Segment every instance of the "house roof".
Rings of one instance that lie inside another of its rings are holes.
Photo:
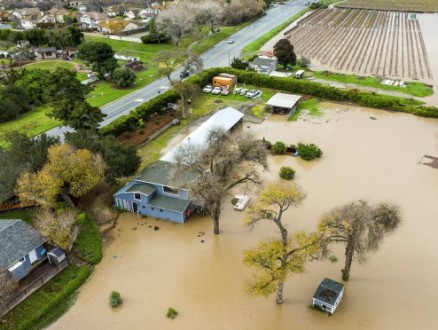
[[[180,149],[181,148],[192,146],[201,147],[201,148],[206,147],[209,135],[212,130],[216,128],[220,128],[228,132],[237,123],[243,118],[243,114],[237,110],[231,107],[227,107],[216,112],[206,121],[193,132],[179,143],[178,145],[165,155],[159,160],[170,162],[175,162],[175,157]]]
[[[150,165],[143,169],[135,179],[137,181],[153,184],[168,186],[178,188],[186,188],[188,183],[192,182],[198,177],[199,173],[193,170],[188,166],[186,171],[180,171],[179,175],[175,178],[176,165],[168,162],[159,160]]]
[[[22,220],[10,219],[5,220],[0,220],[0,267],[4,266],[8,267],[26,255],[32,250],[44,243],[46,241],[40,233]]]
[[[185,200],[172,197],[155,194],[148,203],[149,206],[161,209],[169,210],[179,212],[184,212],[189,204],[191,200]]]
[[[336,301],[338,298],[344,287],[344,285],[331,279],[325,278],[320,284],[315,293],[313,297],[313,298],[323,302],[329,305],[333,305]]]
[[[277,59],[276,58],[258,57],[252,61],[253,66],[254,65],[261,66],[266,66],[270,67],[275,63]]]
[[[139,192],[144,194],[148,196],[156,190],[156,188],[148,184],[142,183],[135,183],[135,184],[129,187],[126,191],[127,192]]]
[[[37,48],[36,51],[38,53],[53,52],[57,51],[56,50],[56,47],[48,47],[44,48]]]
[[[103,20],[109,17],[107,15],[106,13],[94,12],[88,12],[84,14],[91,18],[95,20]]]
[[[282,93],[277,93],[268,100],[267,105],[289,109],[293,108],[298,101],[300,100],[301,96],[299,95],[286,94]]]

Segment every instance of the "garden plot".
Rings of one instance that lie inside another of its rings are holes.
[[[349,72],[364,75],[374,75],[386,77],[402,78],[410,80],[414,79],[429,81],[432,77],[425,46],[419,23],[416,19],[411,19],[409,13],[367,10],[343,9],[330,9],[326,10],[319,10],[302,21],[293,29],[285,33],[285,37],[289,39],[294,46],[297,54],[311,59],[313,63],[318,63],[324,68],[335,71]]]

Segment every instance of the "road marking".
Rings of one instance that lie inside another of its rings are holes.
[[[138,98],[139,99],[135,99],[134,102],[144,102],[144,99]]]

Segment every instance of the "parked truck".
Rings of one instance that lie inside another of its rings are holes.
[[[237,83],[237,76],[233,74],[225,73],[221,73],[217,76],[222,77],[224,77],[233,79],[233,82],[235,86]]]

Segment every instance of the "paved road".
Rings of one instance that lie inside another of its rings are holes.
[[[204,68],[225,66],[229,66],[230,62],[234,56],[238,57],[241,53],[242,48],[276,26],[282,23],[305,7],[306,0],[292,0],[276,7],[267,10],[267,14],[252,24],[237,32],[228,39],[233,39],[235,43],[229,44],[227,39],[222,41],[201,55],[204,63]],[[169,88],[169,81],[165,78],[160,78],[145,87],[102,107],[101,110],[107,115],[100,126],[105,126],[121,116],[127,114],[141,104],[153,98],[158,95],[158,91],[164,91]],[[57,127],[47,132],[47,135],[63,137],[64,133],[70,129],[66,127]],[[175,71],[172,75],[173,78],[178,78],[182,69]]]

